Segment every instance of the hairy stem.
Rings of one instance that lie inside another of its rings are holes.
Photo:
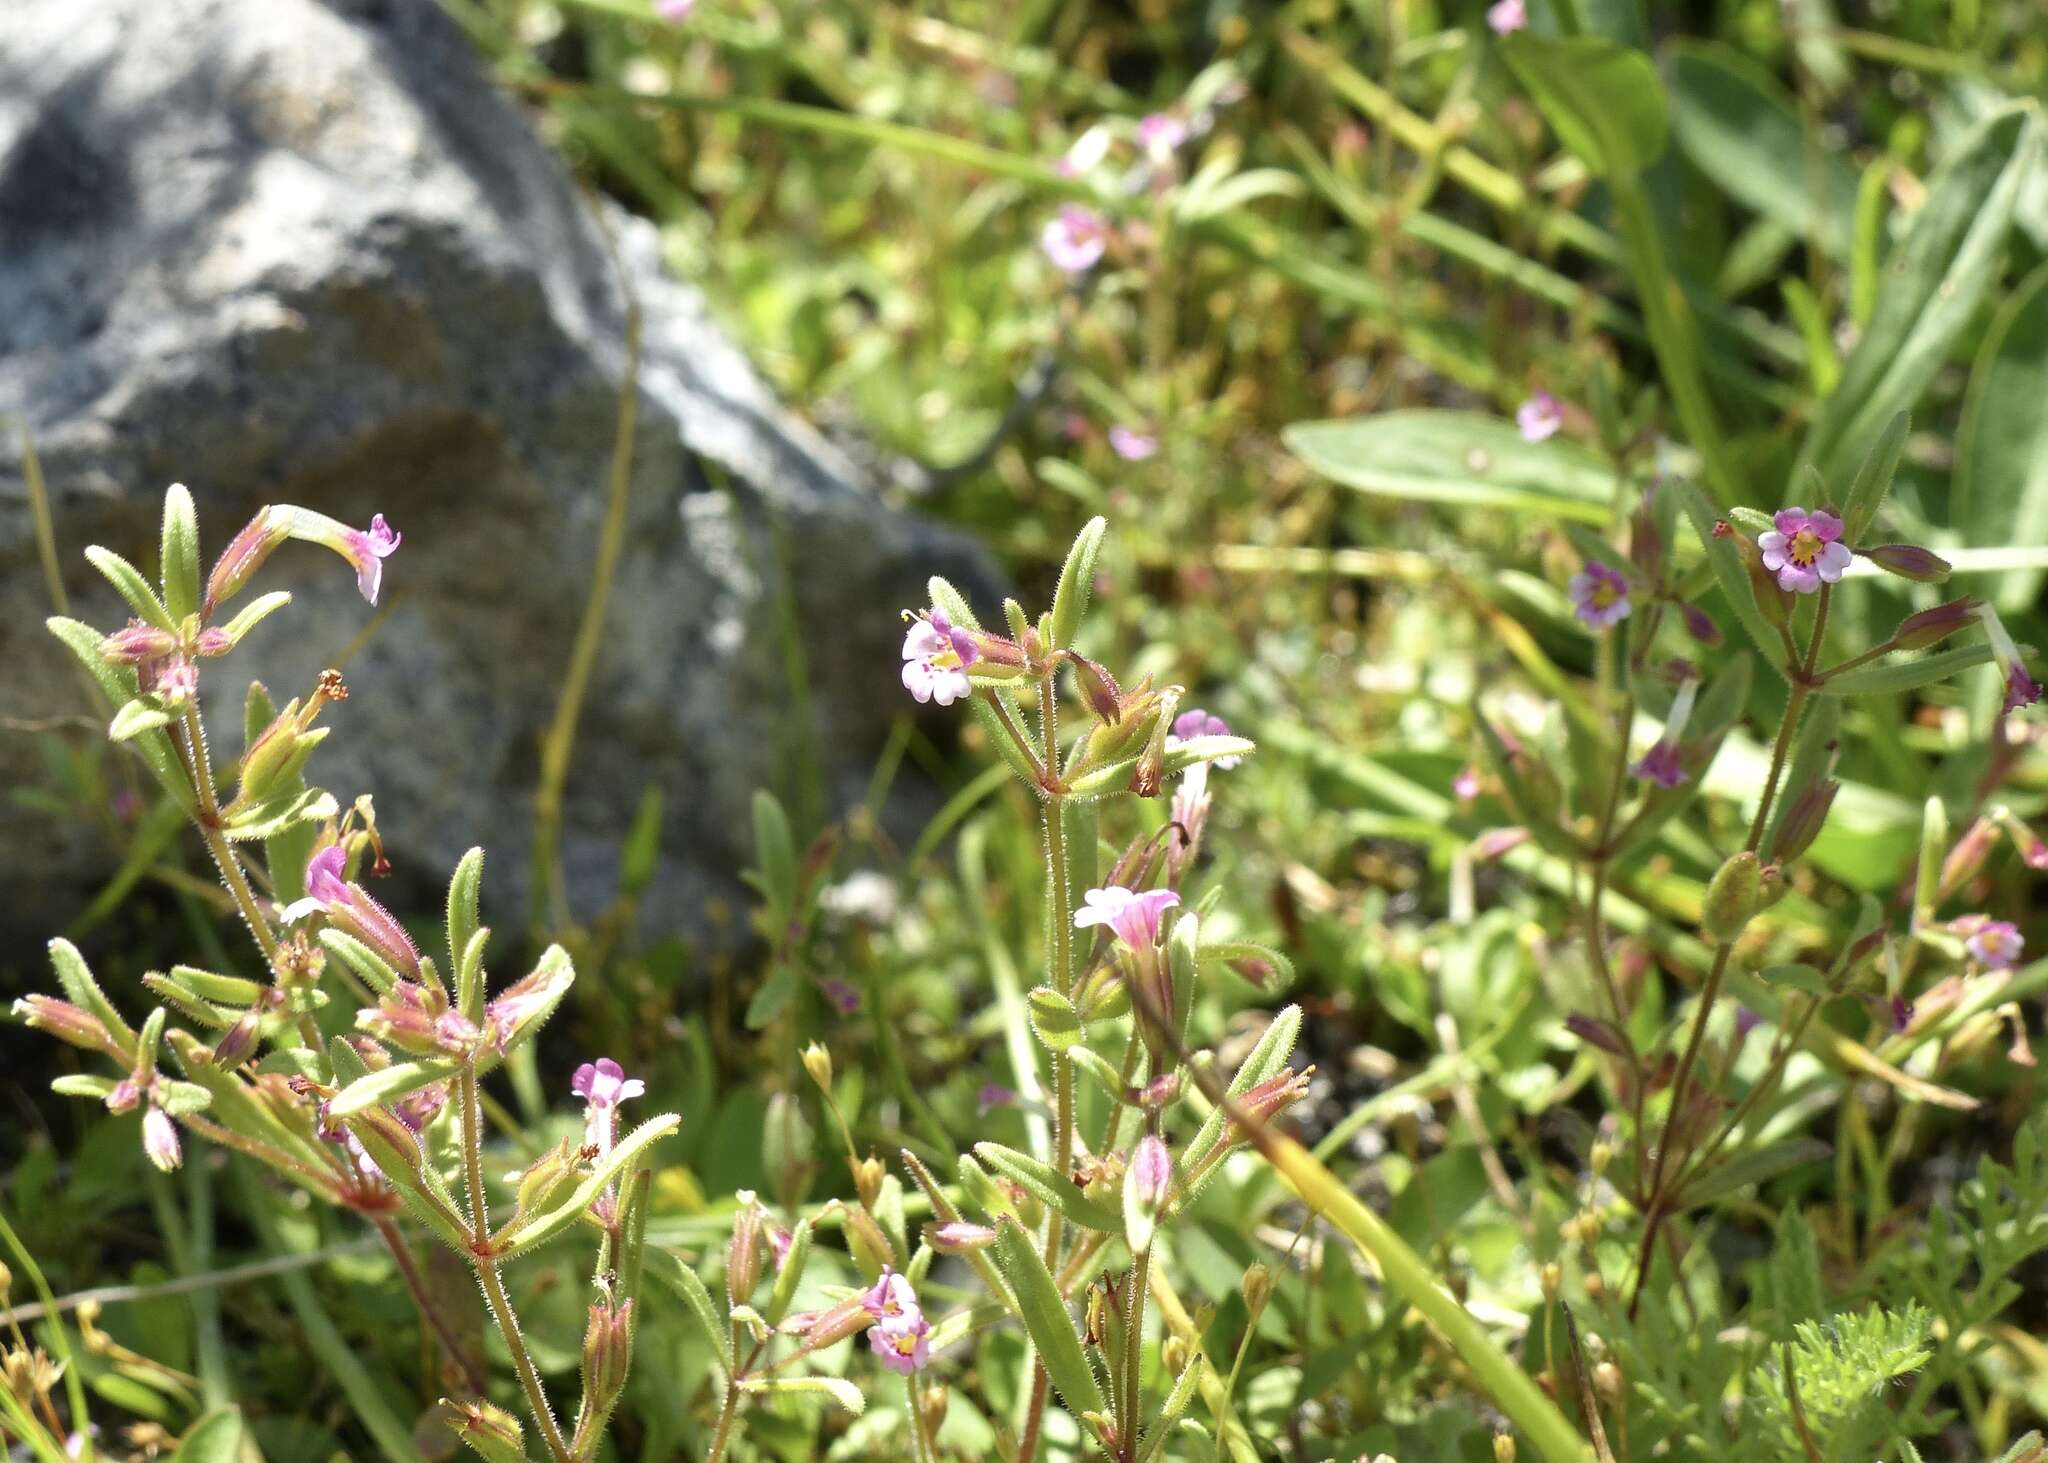
[[[465,1385],[480,1397],[487,1393],[487,1380],[475,1357],[456,1334],[452,1324],[431,1296],[410,1247],[394,1222],[387,1217],[377,1216],[373,1222],[392,1256],[421,1316],[432,1329],[452,1362],[460,1371]]]
[[[529,1407],[551,1456],[559,1463],[569,1463],[572,1457],[552,1411],[536,1367],[523,1340],[518,1321],[505,1290],[495,1254],[491,1251],[491,1236],[482,1169],[481,1115],[476,1072],[473,1065],[464,1067],[458,1078],[462,1115],[465,1173],[471,1205],[471,1257],[494,1321],[505,1340]]]

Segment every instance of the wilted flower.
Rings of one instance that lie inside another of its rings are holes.
[[[1495,34],[1503,36],[1524,29],[1528,23],[1526,0],[1498,0],[1487,10],[1487,23]]]
[[[2024,949],[2024,939],[2012,922],[1985,919],[1974,924],[1974,929],[1965,942],[1966,949],[1973,958],[1989,969],[2008,969],[2017,963]]]
[[[1114,885],[1104,888],[1087,890],[1084,896],[1085,907],[1074,915],[1074,925],[1079,928],[1107,925],[1125,946],[1134,951],[1150,951],[1156,946],[1161,918],[1165,910],[1180,903],[1180,894],[1171,890],[1137,891]]]
[[[2020,651],[1994,609],[1989,604],[1977,605],[1977,613],[1983,623],[2004,682],[2003,712],[2007,713],[2035,704],[2041,699],[2041,687],[2028,673]]]
[[[1697,696],[1698,684],[1695,678],[1688,676],[1678,687],[1661,737],[1630,770],[1634,776],[1670,789],[1679,785],[1687,779],[1680,755],[1679,742]]]
[[[389,525],[381,513],[374,515],[367,530],[354,529],[326,515],[300,508],[279,508],[288,537],[324,545],[345,557],[355,568],[359,590],[368,603],[375,605],[381,588],[382,561],[396,551],[401,542],[401,535]]]
[[[1792,507],[1779,510],[1773,517],[1774,527],[1757,538],[1764,568],[1775,572],[1780,589],[1794,593],[1814,593],[1824,584],[1838,582],[1854,558],[1848,545],[1839,541],[1844,527],[1840,518],[1827,511]]]
[[[902,682],[917,701],[947,706],[973,692],[966,668],[980,658],[975,639],[964,630],[952,626],[944,611],[933,607],[924,618],[914,620],[904,640]]]
[[[1159,445],[1157,438],[1122,424],[1117,424],[1110,428],[1107,435],[1110,446],[1124,460],[1134,462],[1148,460],[1156,454]]]
[[[1562,405],[1552,393],[1539,390],[1521,404],[1516,413],[1517,427],[1524,440],[1531,443],[1539,443],[1555,435],[1564,425]],[[1521,0],[1502,0],[1489,17],[1512,5],[1516,16],[1521,16]],[[1507,29],[1519,29],[1525,21],[1518,19]]]
[[[1099,214],[1077,204],[1067,204],[1045,225],[1041,235],[1041,245],[1051,262],[1060,269],[1071,274],[1083,273],[1095,266],[1104,256],[1109,229]]]
[[[1573,602],[1575,616],[1591,628],[1602,629],[1612,626],[1628,616],[1631,610],[1628,581],[1618,570],[1598,560],[1588,560],[1584,568],[1569,581],[1568,594]]]

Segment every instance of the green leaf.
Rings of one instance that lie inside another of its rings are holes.
[[[167,708],[161,698],[152,693],[131,699],[120,707],[108,729],[109,740],[120,742],[128,741],[146,732],[160,729],[176,720],[176,714]]]
[[[395,1064],[350,1082],[330,1101],[329,1114],[341,1119],[396,1100],[424,1087],[454,1077],[460,1069],[460,1063],[450,1059],[428,1059],[419,1061]]]
[[[775,966],[749,1002],[744,1018],[748,1030],[761,1030],[777,1017],[796,994],[801,984],[801,975],[795,965],[785,962]]]
[[[1758,608],[1741,553],[1730,540],[1715,536],[1716,511],[1697,484],[1679,483],[1673,486],[1701,543],[1719,589],[1768,664],[1782,673],[1783,645]]]
[[[232,643],[239,643],[255,626],[272,613],[291,603],[291,594],[283,591],[272,591],[258,597],[232,618],[223,628]]]
[[[813,1225],[809,1218],[799,1218],[792,1230],[789,1247],[777,1271],[769,1303],[763,1313],[763,1318],[770,1327],[778,1326],[790,1308],[807,1264],[813,1236]]]
[[[1844,539],[1853,545],[1862,541],[1889,493],[1903,450],[1909,427],[1909,414],[1902,410],[1893,415],[1867,453],[1849,489],[1843,511]]]
[[[507,1260],[532,1250],[576,1223],[612,1179],[628,1168],[649,1145],[678,1128],[681,1120],[676,1114],[662,1114],[638,1126],[620,1142],[566,1200],[508,1237],[499,1257]]]
[[[113,1079],[92,1074],[73,1073],[58,1076],[51,1081],[51,1090],[61,1095],[80,1098],[103,1099],[112,1093],[116,1085]]]
[[[1944,680],[1958,672],[1990,661],[1994,657],[1988,643],[1981,642],[1903,660],[1885,660],[1831,677],[1818,688],[1824,694],[1834,696],[1902,692]]]
[[[1600,177],[1630,180],[1658,158],[1665,149],[1670,122],[1663,86],[1649,57],[1637,50],[1596,37],[1548,38],[1523,31],[1502,38],[1501,52],[1563,144]]]
[[[200,608],[202,584],[196,511],[191,495],[184,485],[174,483],[166,490],[162,526],[160,564],[165,604],[174,621],[182,621]]]
[[[1104,1398],[1057,1286],[1024,1228],[1007,1214],[998,1219],[995,1252],[1016,1299],[1021,1317],[1049,1378],[1069,1412],[1077,1419],[1085,1412],[1106,1410]]]
[[[1801,481],[1805,467],[1817,468],[1826,484],[1841,484],[1864,444],[1878,438],[1892,415],[1915,406],[1999,275],[2015,199],[2037,149],[2037,129],[2028,125],[2028,110],[2015,106],[1989,118],[1931,180],[1927,199],[1889,261],[1870,320],[1844,365],[1841,382],[1824,405],[1804,443],[1791,482]]]
[[[972,629],[979,629],[980,625],[967,601],[950,582],[940,576],[929,577],[927,588],[931,606],[943,610],[954,625]]]
[[[1196,951],[1199,968],[1204,971],[1223,971],[1242,981],[1248,981],[1269,995],[1291,988],[1296,978],[1294,965],[1288,957],[1272,946],[1249,940],[1235,939],[1203,942]],[[1246,962],[1255,962],[1270,967],[1265,978],[1256,980],[1243,974],[1235,967]]]
[[[79,621],[55,615],[46,620],[46,628],[72,652],[112,704],[119,706],[138,696],[138,677],[132,667],[109,664],[99,652],[103,638],[98,631]],[[146,730],[126,743],[139,753],[160,783],[182,809],[190,812],[194,805],[194,795],[167,733]]]
[[[1566,440],[1526,443],[1512,422],[1478,413],[1416,409],[1388,412],[1369,417],[1293,423],[1281,432],[1286,447],[1312,469],[1345,486],[1375,496],[1571,519],[1601,526],[1608,521],[1614,488],[1613,470],[1593,454]]]
[[[99,1018],[121,1047],[132,1055],[138,1040],[137,1034],[102,991],[83,956],[69,940],[56,937],[46,947],[66,1000]]]
[[[1774,849],[1781,830],[1800,793],[1822,775],[1828,764],[1832,746],[1840,736],[1841,702],[1830,698],[1822,698],[1814,702],[1797,734],[1792,760],[1782,780],[1784,796],[1779,799],[1761,847],[1767,851]]]
[[[1077,633],[1092,590],[1095,562],[1106,531],[1106,520],[1099,516],[1089,520],[1079,532],[1064,562],[1053,599],[1049,651],[1071,647]]]
[[[1050,987],[1041,985],[1029,992],[1027,998],[1029,1018],[1034,1032],[1042,1043],[1053,1052],[1067,1051],[1081,1041],[1085,1035],[1081,1020],[1071,1001]]]
[[[751,801],[756,865],[751,881],[762,895],[778,922],[794,917],[797,899],[797,866],[793,838],[786,814],[774,794],[757,788]]]
[[[857,1417],[865,1411],[865,1396],[855,1384],[842,1378],[823,1376],[802,1376],[798,1377],[748,1377],[740,1383],[741,1390],[751,1393],[773,1395],[823,1395]]]
[[[240,1413],[235,1408],[224,1408],[205,1414],[190,1428],[180,1442],[173,1463],[240,1463],[245,1435]]]
[[[1231,757],[1241,758],[1253,755],[1258,748],[1250,739],[1228,735],[1202,735],[1179,741],[1163,758],[1163,770],[1169,776],[1185,771],[1192,766]]]
[[[1825,1159],[1833,1152],[1827,1143],[1811,1138],[1793,1138],[1767,1144],[1720,1164],[1687,1186],[1679,1201],[1686,1206],[1698,1206],[1752,1184],[1761,1183],[1793,1168]]]
[[[1303,1011],[1299,1005],[1290,1004],[1276,1015],[1237,1071],[1227,1090],[1229,1096],[1238,1097],[1277,1074],[1287,1065],[1300,1032]],[[1224,1134],[1227,1117],[1223,1107],[1219,1106],[1212,1110],[1195,1137],[1186,1147],[1178,1164],[1178,1171],[1185,1173],[1197,1166]]]
[[[722,1371],[729,1375],[733,1369],[733,1359],[729,1351],[730,1340],[727,1325],[703,1280],[680,1256],[661,1246],[649,1246],[644,1253],[643,1264],[647,1271],[677,1294],[683,1301]]]
[[[1953,520],[1971,544],[1985,547],[2030,546],[2048,543],[2048,378],[2048,263],[2036,268],[2002,304],[1978,352],[1970,380],[1957,439]],[[2017,568],[2000,575],[1989,597],[1998,610],[2012,615],[2033,605],[2039,597],[2044,576],[2040,568]]]
[[[345,932],[329,926],[321,930],[318,939],[323,947],[345,963],[380,996],[390,991],[402,977],[381,955],[366,944]]]
[[[299,824],[335,817],[337,805],[332,795],[321,789],[288,786],[282,791],[238,813],[225,824],[223,830],[228,838],[239,841],[268,840]]]
[[[457,973],[459,989],[465,959],[470,945],[480,926],[480,887],[485,855],[482,847],[473,847],[465,853],[452,874],[447,896],[446,931],[450,969]],[[473,1021],[478,1017],[482,1005],[480,992],[464,992],[459,1001],[461,1011]],[[471,994],[476,994],[475,1009],[472,1009]]]
[[[1119,1233],[1123,1227],[1120,1215],[1106,1205],[1087,1196],[1071,1178],[1039,1159],[997,1143],[985,1141],[974,1144],[974,1152],[978,1158],[1028,1190],[1043,1203],[1059,1211],[1071,1222],[1105,1233]]]
[[[1808,143],[1792,100],[1768,70],[1733,47],[1711,42],[1680,41],[1672,47],[1666,67],[1674,137],[1690,162],[1736,202],[1777,223],[1800,240],[1817,239],[1834,260],[1848,255],[1859,180],[1841,152]]]
[[[138,617],[159,629],[176,632],[177,623],[144,576],[123,557],[99,545],[90,545],[84,551],[85,557],[116,589]],[[95,645],[101,637],[94,631]]]
[[[1826,975],[1808,964],[1793,964],[1770,967],[1760,972],[1760,977],[1766,984],[1793,988],[1814,996],[1824,998],[1830,993]]]

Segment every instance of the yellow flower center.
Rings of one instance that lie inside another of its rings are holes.
[[[1590,599],[1592,606],[1598,609],[1604,609],[1612,606],[1620,597],[1620,593],[1616,586],[1610,581],[1602,579],[1595,584]]]
[[[1789,546],[1789,554],[1797,562],[1803,565],[1811,563],[1819,554],[1824,546],[1819,537],[1810,530],[1803,529],[1793,536]]]

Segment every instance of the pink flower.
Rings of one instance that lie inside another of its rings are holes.
[[[970,633],[952,626],[944,611],[933,607],[926,617],[913,621],[901,649],[904,661],[902,683],[918,702],[946,706],[973,693],[966,669],[980,658],[978,647]]]
[[[368,946],[403,976],[415,978],[419,975],[419,952],[398,920],[360,886],[346,880],[347,850],[337,842],[318,849],[309,860],[305,873],[306,895],[283,910],[284,919],[291,923],[315,914],[324,915],[330,923]]]
[[[1487,24],[1498,35],[1504,36],[1524,29],[1528,23],[1526,0],[1499,0],[1487,10]]]
[[[1588,560],[1584,568],[1569,581],[1568,593],[1574,604],[1576,617],[1591,628],[1605,630],[1628,616],[1631,610],[1628,581],[1617,569],[1597,560]]]
[[[1013,1105],[1019,1100],[1016,1091],[1004,1085],[992,1082],[985,1082],[980,1089],[977,1098],[977,1116],[985,1117],[995,1109]]]
[[[1137,140],[1154,165],[1163,165],[1170,161],[1173,155],[1186,141],[1189,135],[1187,124],[1180,118],[1170,113],[1156,112],[1142,117],[1137,127]]]
[[[862,1297],[863,1305],[869,1315],[877,1320],[886,1320],[920,1313],[920,1306],[913,1287],[905,1276],[885,1267],[877,1281]]]
[[[1524,440],[1531,443],[1539,443],[1556,434],[1564,424],[1562,406],[1558,399],[1549,392],[1539,390],[1521,404],[1516,413],[1517,428]],[[1521,0],[1502,0],[1502,5],[1513,4],[1519,15]],[[1511,29],[1519,29],[1522,22],[1518,21]]]
[[[592,1111],[608,1112],[626,1100],[641,1097],[645,1092],[644,1080],[636,1078],[627,1078],[621,1066],[613,1059],[606,1057],[577,1067],[572,1077],[572,1093],[585,1099],[587,1108]]]
[[[696,0],[656,0],[655,13],[661,20],[673,24],[679,24],[688,19],[695,7]]]
[[[1461,802],[1468,802],[1476,798],[1481,790],[1480,778],[1476,766],[1467,763],[1453,778],[1451,788],[1455,798]]]
[[[1165,910],[1180,903],[1180,894],[1171,890],[1136,891],[1114,885],[1091,890],[1084,894],[1084,908],[1075,914],[1074,923],[1077,928],[1107,925],[1124,945],[1134,951],[1151,951],[1157,944],[1161,918]]]
[[[1106,248],[1108,229],[1103,219],[1093,211],[1076,204],[1066,204],[1041,232],[1041,245],[1051,262],[1060,269],[1071,274],[1084,273],[1101,261]]]
[[[1141,1139],[1131,1157],[1130,1182],[1138,1202],[1155,1206],[1163,1202],[1173,1171],[1172,1157],[1165,1143],[1155,1134],[1147,1134]]]
[[[326,515],[300,508],[280,508],[288,537],[329,547],[346,558],[356,570],[358,588],[367,602],[376,604],[381,587],[382,561],[396,551],[401,542],[401,535],[389,525],[381,513],[374,515],[367,530],[354,529]]]
[[[1839,542],[1843,527],[1841,519],[1823,509],[1811,512],[1796,507],[1779,510],[1773,517],[1774,528],[1758,536],[1764,567],[1776,573],[1781,590],[1797,593],[1816,593],[1823,583],[1837,583],[1854,558],[1849,545]]]
[[[2025,942],[2013,922],[1984,920],[1965,941],[1966,949],[1975,960],[1989,969],[2008,969],[2017,963],[2023,951]]]
[[[1068,150],[1054,165],[1054,171],[1062,178],[1078,178],[1094,170],[1107,156],[1111,140],[1109,130],[1099,126],[1090,129],[1075,140]]]
[[[870,1328],[868,1335],[872,1348],[885,1367],[902,1375],[912,1375],[928,1364],[930,1326],[921,1313],[914,1310],[903,1315],[880,1321]]]
[[[1227,736],[1232,734],[1228,724],[1220,717],[1200,708],[1192,708],[1175,717],[1167,743],[1168,750],[1200,737],[1211,736]],[[1237,767],[1242,759],[1236,756],[1215,758],[1211,764],[1218,770],[1227,771]]]
[[[1108,442],[1117,455],[1127,461],[1147,461],[1157,453],[1158,438],[1118,423],[1109,429]]]

